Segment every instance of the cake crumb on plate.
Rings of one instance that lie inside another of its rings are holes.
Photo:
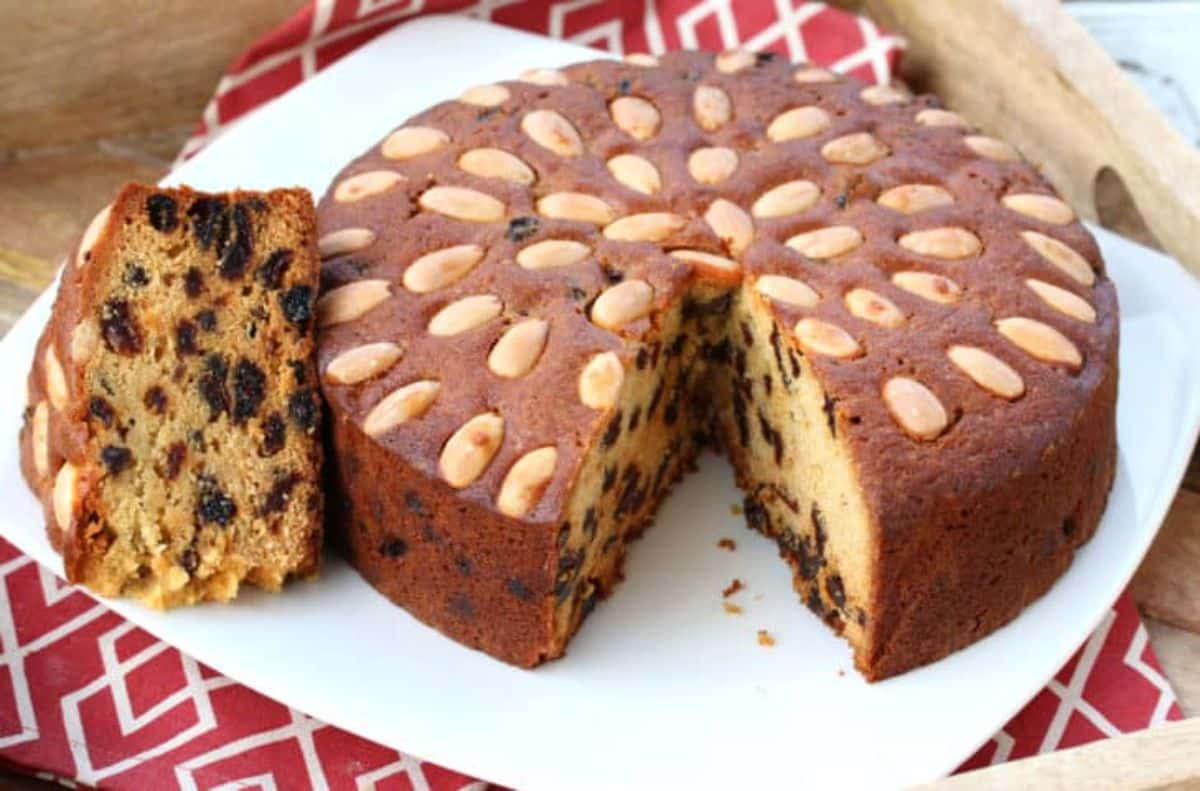
[[[720,548],[731,552],[736,550],[736,543],[734,539],[726,537],[724,537],[717,542],[717,546]]]
[[[723,600],[722,605],[726,613],[736,615],[741,615],[744,611],[742,607],[736,604]]]
[[[734,578],[731,582],[722,592],[722,597],[727,598],[735,594],[746,587],[739,578]]]
[[[757,641],[760,646],[768,647],[772,647],[775,645],[776,641],[772,634],[766,629],[759,629],[757,633]]]

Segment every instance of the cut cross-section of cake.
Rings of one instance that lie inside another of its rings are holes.
[[[216,195],[130,184],[93,222],[65,267],[52,316],[39,342],[28,384],[29,407],[21,441],[23,473],[45,505],[49,537],[63,555],[67,579],[107,596],[127,595],[158,607],[231,599],[243,581],[274,590],[290,576],[309,576],[317,570],[322,528],[320,405],[313,359],[315,308],[319,271],[312,200],[303,189]]]

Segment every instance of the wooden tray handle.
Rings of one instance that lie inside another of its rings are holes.
[[[1134,239],[1160,247],[1200,276],[1200,153],[1180,135],[1088,33],[1054,0],[977,0],[967,5],[958,0],[865,0],[839,3],[868,13],[884,26],[903,34],[911,43],[902,68],[904,77],[918,88],[932,91],[983,129],[1015,143],[1082,214]]]

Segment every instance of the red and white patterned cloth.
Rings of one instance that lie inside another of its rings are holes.
[[[277,703],[199,664],[69,586],[0,539],[0,761],[43,778],[115,789],[404,789],[440,791],[483,789],[487,784],[360,738]],[[373,37],[417,14],[454,11],[612,51],[651,51],[695,47],[721,49],[739,45],[815,62],[877,82],[889,80],[904,43],[869,22],[817,3],[716,0],[480,0],[472,4],[447,0],[317,0],[257,43],[236,62],[221,82],[196,134],[180,154],[186,159],[239,117],[279,95]],[[1161,671],[1136,608],[1126,593],[1079,652],[1029,704],[961,768],[969,769],[1110,737],[1183,716]]]

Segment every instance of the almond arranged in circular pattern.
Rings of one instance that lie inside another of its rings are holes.
[[[1052,237],[1027,229],[1020,234],[1023,240],[1046,260],[1082,285],[1091,286],[1095,283],[1095,272],[1085,258],[1072,248]]]
[[[531,167],[518,157],[506,151],[496,148],[476,148],[464,152],[458,159],[458,167],[467,172],[483,178],[494,178],[524,185],[533,184],[537,177]]]
[[[823,145],[821,149],[822,156],[828,161],[835,164],[867,165],[891,154],[889,148],[868,132],[860,132],[846,135],[830,141]]]
[[[49,471],[49,453],[48,436],[49,408],[46,400],[40,400],[34,410],[31,422],[31,439],[35,469],[39,477],[44,477]]]
[[[893,418],[902,429],[913,438],[924,441],[934,440],[944,432],[949,423],[948,415],[940,400],[924,385],[912,378],[901,376],[888,379],[883,388],[882,395],[886,405]]]
[[[1017,346],[1035,358],[1046,362],[1062,364],[1072,369],[1078,369],[1082,364],[1082,356],[1075,344],[1056,329],[1044,323],[1024,317],[1009,317],[997,320],[994,324],[1000,333]]]
[[[809,258],[821,260],[837,257],[852,251],[864,243],[864,238],[856,228],[849,226],[832,226],[794,235],[786,241],[786,245]]]
[[[387,170],[375,170],[357,174],[346,179],[339,183],[334,191],[334,200],[344,203],[358,201],[385,192],[398,184],[403,177],[398,172]]]
[[[659,65],[659,59],[653,55],[646,53],[629,53],[624,56],[623,61],[628,64],[644,67],[655,67]]]
[[[689,172],[696,181],[705,184],[717,184],[726,180],[736,171],[738,164],[738,154],[731,149],[723,147],[703,147],[693,151],[688,160],[688,166]]]
[[[473,329],[499,316],[503,309],[503,302],[493,294],[480,294],[461,298],[445,306],[434,315],[428,325],[428,333],[437,336],[453,336]]]
[[[1021,161],[1021,155],[1015,148],[1006,142],[990,137],[979,135],[970,135],[963,138],[965,144],[975,153],[980,156],[997,161],[1015,163]]]
[[[936,127],[956,127],[969,128],[970,124],[961,116],[954,112],[937,108],[927,108],[917,113],[915,120],[921,125]]]
[[[590,314],[592,322],[605,329],[616,330],[649,314],[653,305],[654,292],[652,286],[644,280],[636,279],[629,279],[608,288],[593,303]]]
[[[878,196],[877,202],[881,205],[907,215],[954,203],[954,197],[949,191],[942,187],[936,185],[922,184],[907,184],[888,189]]]
[[[632,96],[622,96],[612,101],[609,106],[610,115],[617,127],[636,139],[643,142],[652,138],[657,134],[661,124],[661,115],[655,106],[643,98]]]
[[[73,464],[67,461],[60,468],[55,478],[52,494],[52,508],[56,523],[61,530],[67,531],[71,529],[78,500],[79,490],[79,469]]]
[[[1025,281],[1028,287],[1044,301],[1050,307],[1070,317],[1086,323],[1094,323],[1096,319],[1096,311],[1086,300],[1072,292],[1041,280],[1031,278]]]
[[[558,458],[557,449],[551,445],[531,451],[524,455],[511,467],[502,484],[497,500],[497,507],[503,513],[511,517],[522,517],[537,504],[553,476]]]
[[[715,59],[715,66],[719,72],[729,74],[740,72],[754,65],[757,61],[756,54],[743,49],[729,49],[717,55]]]
[[[926,299],[943,304],[954,303],[961,297],[962,289],[956,282],[947,277],[931,273],[916,271],[901,271],[892,275],[892,282],[899,288]]]
[[[504,421],[498,414],[486,412],[471,418],[452,434],[443,447],[439,461],[439,469],[443,479],[454,488],[463,488],[474,482],[485,471],[501,444],[504,432]]]
[[[535,366],[545,347],[549,330],[549,324],[546,320],[530,318],[522,321],[512,326],[504,333],[493,347],[487,361],[489,370],[498,376],[505,378],[517,378],[525,375]]]
[[[558,111],[541,109],[529,112],[522,118],[521,128],[535,143],[563,157],[577,157],[582,155],[584,150],[583,143],[574,125]]]
[[[363,422],[363,430],[368,436],[377,437],[390,431],[407,421],[419,418],[425,414],[436,399],[441,389],[441,383],[431,380],[419,380],[397,388],[382,399],[369,411]]]
[[[727,93],[723,90],[714,86],[700,85],[696,89],[693,95],[693,115],[698,125],[706,131],[715,131],[730,121],[733,114],[733,108],[732,101]]]
[[[714,201],[709,207],[704,216],[707,223],[712,230],[723,242],[734,257],[739,257],[754,240],[754,225],[749,215],[737,205],[722,198]]]
[[[836,325],[819,319],[808,317],[797,322],[793,331],[797,339],[806,350],[821,355],[842,359],[851,359],[862,355],[862,347],[847,331]]]
[[[895,328],[901,326],[906,320],[904,313],[890,300],[883,296],[866,288],[859,287],[853,289],[846,294],[844,299],[848,310],[852,315],[887,328]]]
[[[811,137],[821,133],[830,127],[831,119],[827,111],[815,106],[804,106],[785,111],[774,118],[767,127],[767,138],[775,143]]]
[[[678,249],[668,253],[671,257],[698,265],[702,268],[724,272],[741,272],[741,267],[737,262],[729,258],[694,249]]]
[[[596,225],[605,225],[613,221],[616,215],[615,210],[600,198],[580,192],[557,192],[545,196],[539,199],[536,204],[538,213],[548,218],[579,221]]]
[[[100,339],[100,330],[96,321],[90,318],[85,318],[77,325],[73,331],[71,340],[70,357],[73,363],[82,363],[90,359],[98,347]]]
[[[46,348],[43,357],[43,366],[46,391],[51,404],[61,413],[68,407],[69,393],[66,377],[52,342]]]
[[[819,303],[820,297],[809,285],[795,278],[779,275],[762,275],[755,282],[754,287],[756,291],[771,299],[800,307],[813,307]]]
[[[388,281],[376,279],[355,281],[323,293],[316,302],[317,323],[319,327],[326,327],[354,320],[362,316],[389,298],[390,294],[390,285]]]
[[[1009,365],[985,350],[970,346],[955,345],[948,348],[947,355],[952,362],[979,386],[998,396],[1010,400],[1018,398],[1024,393],[1025,387],[1022,377]]]
[[[1075,220],[1075,214],[1071,207],[1056,197],[1042,194],[1026,193],[1004,195],[1001,202],[1009,209],[1049,224],[1062,225],[1069,224]]]
[[[815,183],[801,178],[781,184],[766,191],[755,201],[751,208],[752,214],[756,217],[767,219],[781,217],[803,212],[814,206],[820,198],[820,189]]]
[[[112,205],[110,204],[99,211],[88,224],[80,240],[75,261],[77,267],[82,267],[89,261],[91,251],[107,223],[111,213]]]
[[[591,247],[578,241],[561,239],[552,239],[535,243],[521,250],[516,257],[517,264],[528,270],[539,270],[574,265],[587,259],[591,254]]]
[[[359,251],[368,247],[376,241],[376,234],[372,230],[365,228],[346,228],[325,234],[318,240],[318,250],[321,258],[326,259]]]
[[[828,83],[837,81],[838,76],[833,72],[823,68],[810,66],[808,67],[802,67],[793,72],[793,80],[798,83],[803,84],[811,84]]]
[[[900,237],[898,243],[903,247],[918,254],[942,259],[955,260],[976,255],[982,250],[982,242],[975,234],[965,229],[956,227],[942,227],[910,232]]]
[[[632,241],[661,242],[686,225],[686,219],[678,215],[665,212],[653,212],[626,216],[611,223],[603,228],[603,234],[606,238],[619,241]]]
[[[499,106],[509,99],[511,95],[510,91],[504,86],[496,84],[484,84],[470,87],[459,96],[459,101],[479,107],[489,108]]]
[[[420,294],[433,292],[460,280],[482,261],[485,253],[483,248],[476,244],[463,244],[437,250],[424,254],[412,262],[403,273],[402,280],[404,287],[410,291]]]
[[[394,160],[404,160],[434,152],[451,142],[449,136],[441,130],[425,126],[411,126],[398,129],[386,138],[381,147],[381,152],[386,158]]]
[[[401,357],[403,353],[401,347],[391,342],[375,342],[351,348],[335,357],[328,365],[325,372],[327,380],[334,384],[351,385],[376,377],[392,367]]]
[[[450,186],[435,186],[422,193],[418,202],[422,208],[459,220],[482,223],[497,222],[505,216],[505,206],[499,200],[485,193],[469,188]]]
[[[591,409],[607,410],[616,404],[624,377],[624,368],[617,354],[610,351],[594,355],[582,369],[578,385],[579,396],[582,403]]]
[[[526,70],[519,76],[519,80],[526,83],[547,86],[565,86],[569,84],[569,80],[565,74],[557,69],[543,68],[532,68]]]
[[[912,99],[912,94],[900,86],[880,84],[866,87],[859,94],[860,99],[866,103],[878,106],[882,105],[906,103]]]
[[[608,160],[606,166],[615,179],[623,185],[643,194],[651,195],[658,192],[661,188],[661,178],[658,170],[651,162],[640,156],[632,154],[621,154]]]

